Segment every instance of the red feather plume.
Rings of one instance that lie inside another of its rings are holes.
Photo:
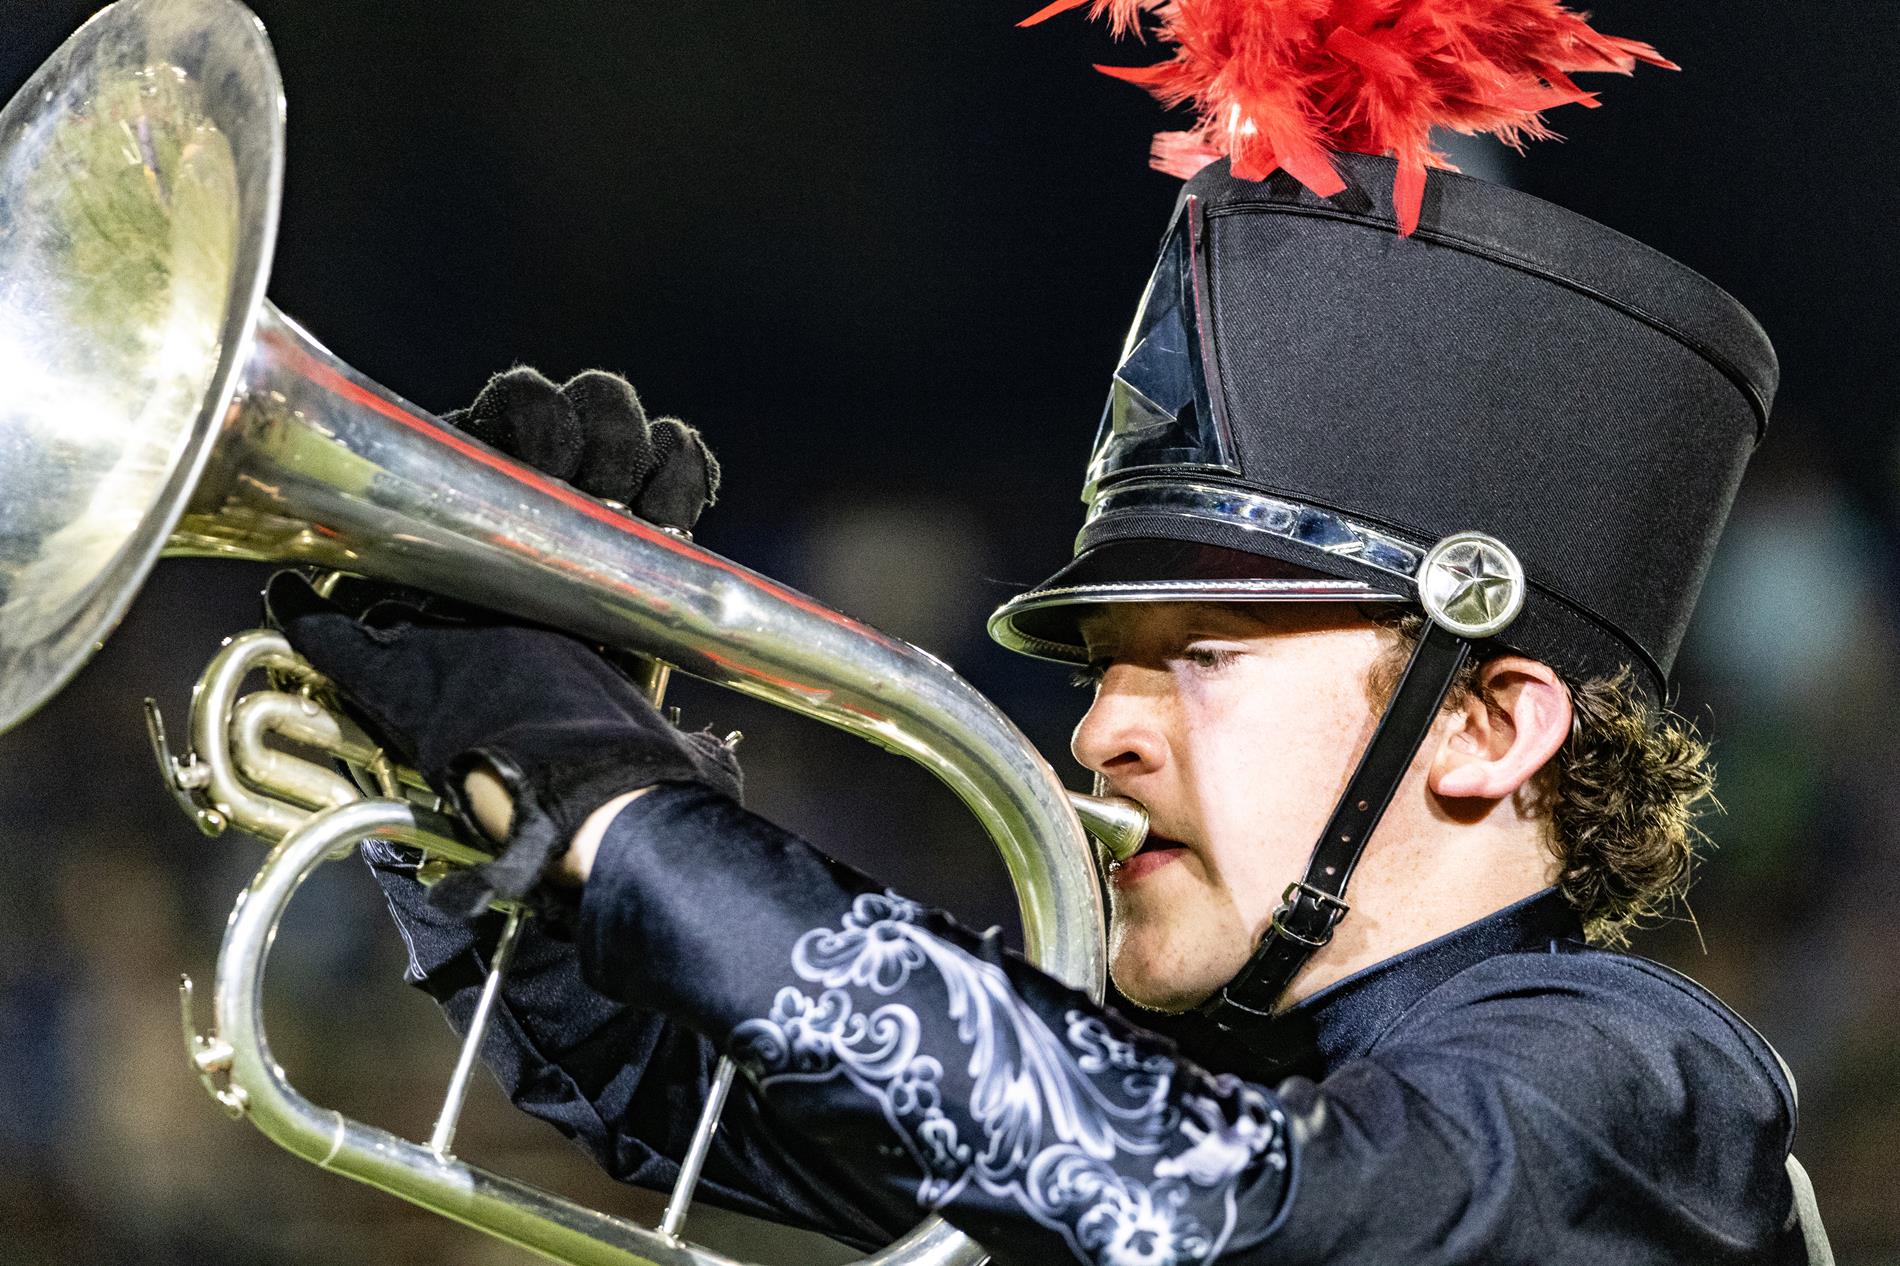
[[[1157,134],[1150,159],[1157,169],[1185,178],[1225,153],[1236,177],[1256,180],[1283,169],[1319,196],[1335,195],[1345,187],[1328,155],[1339,150],[1393,155],[1398,161],[1394,198],[1401,234],[1417,226],[1427,167],[1452,167],[1431,142],[1432,128],[1494,135],[1512,147],[1553,136],[1540,115],[1554,105],[1599,103],[1569,77],[1577,72],[1632,72],[1637,61],[1678,69],[1647,43],[1600,34],[1558,0],[1056,0],[1021,23],[1024,27],[1086,5],[1093,20],[1107,15],[1114,33],[1143,33],[1145,16],[1175,51],[1171,59],[1145,67],[1096,67],[1105,73],[1144,87],[1168,106],[1192,102],[1199,116],[1193,130]]]

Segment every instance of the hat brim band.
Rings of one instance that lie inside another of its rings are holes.
[[[1112,513],[1140,512],[1202,519],[1300,544],[1394,577],[1408,596],[1416,591],[1416,575],[1430,546],[1412,543],[1332,510],[1227,485],[1175,479],[1136,479],[1102,490],[1091,503],[1087,523]]]
[[[1071,663],[1087,659],[1071,618],[1063,618],[1062,610],[1112,603],[1210,602],[1402,602],[1416,599],[1416,574],[1427,549],[1331,510],[1233,486],[1179,478],[1138,478],[1103,489],[1091,503],[1090,525],[1109,513],[1157,524],[1161,537],[1173,536],[1163,525],[1170,519],[1199,522],[1247,535],[1273,539],[1358,565],[1330,575],[1320,560],[1298,567],[1254,555],[1238,540],[1217,552],[1221,565],[1205,566],[1207,552],[1190,560],[1121,559],[1093,568],[1082,558],[1089,529],[1085,527],[1077,563],[999,608],[989,620],[989,634],[1004,647],[1036,657]]]

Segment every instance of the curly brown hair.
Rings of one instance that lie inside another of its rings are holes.
[[[1558,888],[1583,918],[1586,937],[1595,944],[1623,945],[1631,928],[1666,911],[1686,894],[1694,861],[1706,839],[1695,823],[1701,811],[1713,801],[1714,775],[1709,749],[1689,720],[1650,701],[1637,687],[1627,667],[1613,676],[1566,682],[1572,700],[1573,720],[1570,736],[1533,782],[1538,811],[1549,816],[1551,846],[1560,864]],[[1368,691],[1380,708],[1395,688],[1424,624],[1416,611],[1398,614],[1368,610],[1376,622],[1398,635],[1368,677]],[[1472,658],[1454,683],[1446,706],[1461,706],[1478,691],[1481,665],[1503,652]]]

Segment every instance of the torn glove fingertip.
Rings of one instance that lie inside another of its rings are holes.
[[[539,811],[530,799],[516,802],[514,821],[507,841],[492,860],[446,876],[430,889],[428,900],[438,909],[464,919],[476,917],[495,900],[521,901],[530,897],[554,862],[566,850],[567,842],[557,823]]]

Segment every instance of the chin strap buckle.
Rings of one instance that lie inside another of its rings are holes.
[[[1338,922],[1349,912],[1350,906],[1341,898],[1302,879],[1289,884],[1283,893],[1282,902],[1272,917],[1270,934],[1284,937],[1316,950],[1328,943]]]

